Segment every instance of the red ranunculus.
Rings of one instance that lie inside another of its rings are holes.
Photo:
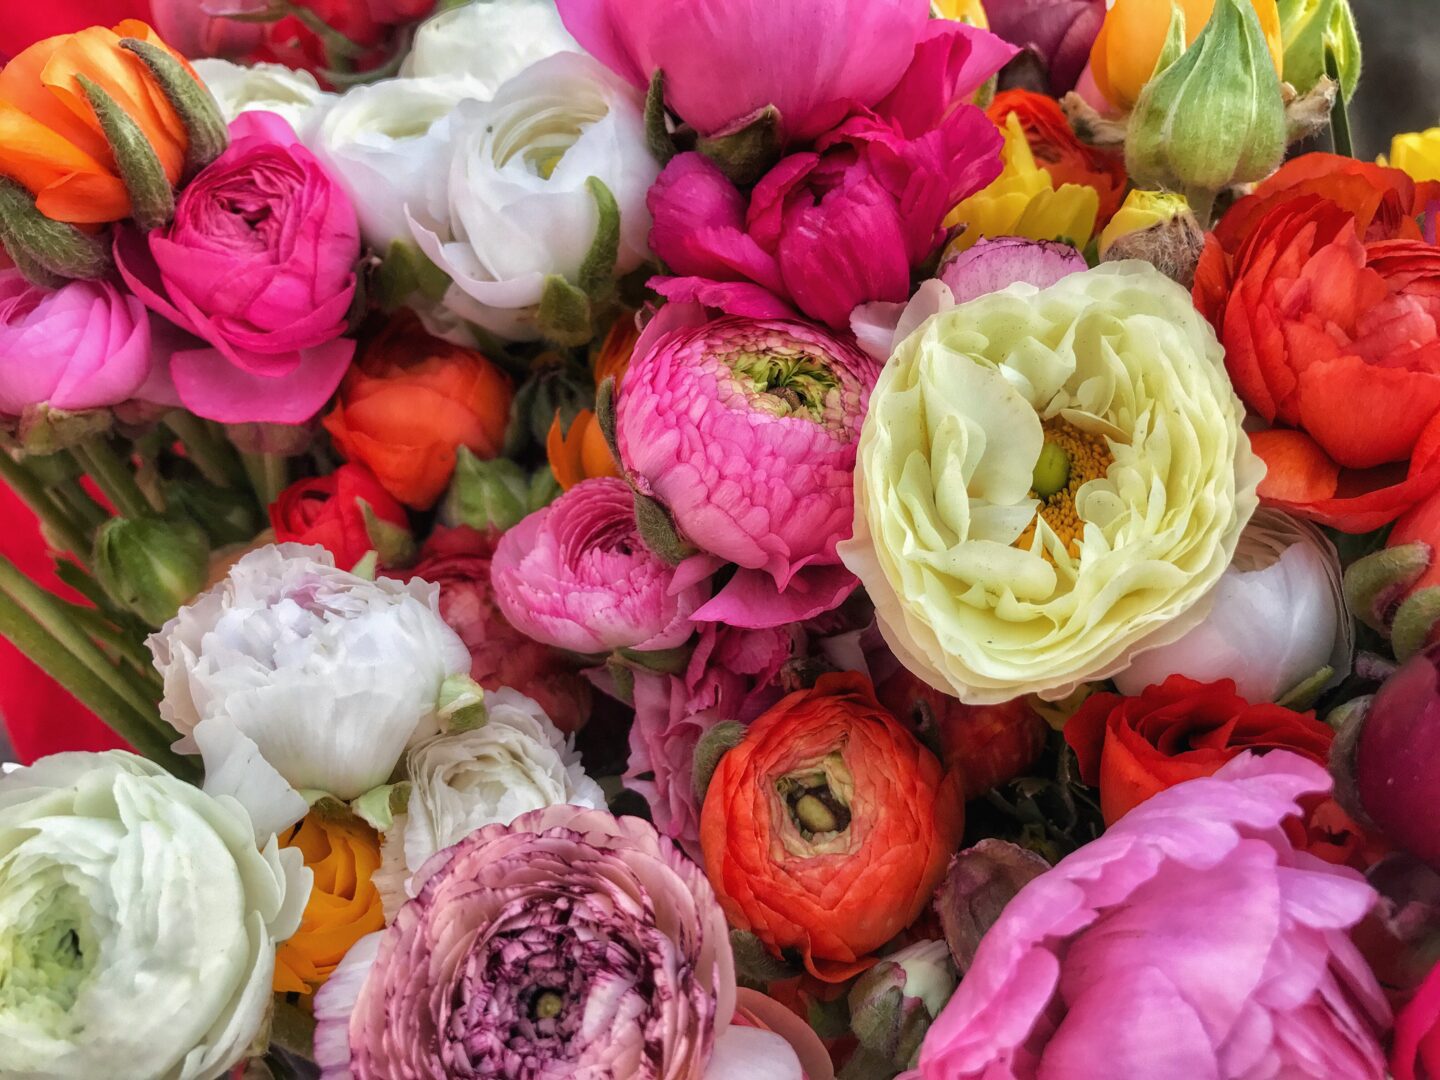
[[[368,505],[377,520],[409,531],[409,523],[405,510],[381,485],[368,468],[348,463],[328,475],[300,480],[283,491],[268,511],[277,541],[320,544],[332,553],[338,566],[348,569],[360,561],[376,544],[367,527],[363,504]]]
[[[1440,485],[1440,248],[1423,237],[1415,217],[1433,204],[1440,187],[1416,184],[1400,171],[1324,154],[1310,154],[1290,162],[1227,213],[1207,242],[1193,287],[1196,304],[1217,329],[1236,390],[1251,410],[1273,427],[1251,436],[1269,471],[1259,493],[1269,504],[1350,532],[1366,532],[1393,520]]]

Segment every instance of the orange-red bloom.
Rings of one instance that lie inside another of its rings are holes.
[[[732,925],[755,934],[771,951],[796,950],[811,974],[832,983],[847,979],[874,963],[869,955],[915,920],[931,898],[963,831],[963,803],[957,778],[947,777],[941,763],[880,706],[868,681],[853,673],[823,675],[813,689],[791,694],[753,722],[741,743],[722,758],[707,791],[701,819],[701,842],[707,874]]]
[[[146,23],[127,19],[111,29],[99,26],[42,40],[27,48],[0,70],[0,174],[16,181],[36,196],[38,210],[53,219],[76,223],[108,223],[130,215],[130,200],[103,132],[78,80],[83,75],[107,92],[144,133],[173,184],[179,180],[188,143],[186,128],[138,56],[120,48],[121,38],[137,38],[169,49]]]
[[[495,457],[502,449],[512,395],[509,377],[481,354],[430,336],[409,313],[396,318],[368,345],[341,385],[338,404],[323,422],[345,458],[365,464],[392,496],[414,509],[427,509],[441,497],[453,475],[458,447],[464,445],[483,460]]]
[[[1236,390],[1250,409],[1274,427],[1251,438],[1270,471],[1259,493],[1270,504],[1347,531],[1365,532],[1390,522],[1440,484],[1440,248],[1423,238],[1415,218],[1436,200],[1437,186],[1416,184],[1402,172],[1327,154],[1310,154],[1291,162],[1230,210],[1207,241],[1194,286],[1195,303],[1217,329]]]
[[[1017,115],[1037,164],[1049,173],[1057,188],[1067,183],[1091,187],[1097,191],[1100,200],[1096,228],[1102,228],[1119,209],[1123,201],[1128,181],[1123,156],[1119,153],[1086,145],[1077,138],[1057,101],[1049,96],[1021,89],[998,93],[987,110],[989,116],[1002,130],[1010,113]]]
[[[365,935],[384,928],[384,915],[380,895],[371,877],[381,865],[380,840],[373,829],[357,819],[340,819],[314,811],[280,837],[281,846],[300,850],[315,879],[298,931],[277,949],[274,985],[276,992],[312,993],[328,979],[351,946]]]

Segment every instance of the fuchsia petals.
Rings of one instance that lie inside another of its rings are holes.
[[[1071,246],[1054,242],[1028,240],[1016,237],[1004,237],[995,239],[983,239],[971,248],[942,264],[937,277],[951,289],[956,304],[960,304],[1003,289],[1014,283],[1023,282],[1041,289],[1047,288],[1067,276],[1088,269],[1084,257]]]
[[[313,417],[336,391],[353,357],[355,342],[349,339],[339,339],[289,355],[294,362],[288,371],[260,375],[230,362],[215,348],[176,351],[170,359],[170,374],[181,402],[190,411],[222,423],[243,423],[263,415],[268,423],[299,424]]]
[[[809,566],[792,576],[784,589],[778,589],[770,575],[754,570],[739,569],[721,591],[691,615],[696,622],[709,622],[749,629],[775,628],[814,618],[839,606],[858,587],[859,581],[847,568],[838,565]]]
[[[938,126],[956,104],[969,98],[1018,53],[1018,48],[989,32],[960,22],[932,19],[906,73],[894,90],[873,109],[876,114],[894,123],[908,135],[917,136]]]
[[[694,304],[730,315],[764,319],[786,319],[798,317],[798,313],[792,306],[761,286],[746,282],[718,281],[697,277],[655,277],[646,284],[673,304]]]

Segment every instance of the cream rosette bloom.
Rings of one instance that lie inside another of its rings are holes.
[[[875,602],[881,631],[904,664],[924,680],[973,704],[999,703],[1032,691],[1051,699],[1124,668],[1134,650],[1175,641],[1199,622],[1257,503],[1256,488],[1264,470],[1241,430],[1243,408],[1224,373],[1222,349],[1186,292],[1146,263],[1124,261],[1070,276],[1043,291],[1021,283],[934,316],[902,342],[879,378],[862,433],[856,477],[855,537],[840,550]]]
[[[194,67],[215,98],[226,120],[231,121],[246,111],[268,111],[281,115],[304,140],[338,97],[322,90],[314,76],[308,72],[268,63],[244,65],[221,59],[199,59],[192,62]]]
[[[411,228],[418,246],[454,281],[443,301],[454,314],[510,340],[532,340],[540,336],[536,313],[549,276],[557,275],[576,285],[601,223],[601,212],[589,185],[592,177],[605,185],[618,205],[620,234],[615,270],[622,275],[638,267],[647,255],[650,218],[645,196],[660,171],[644,137],[643,95],[587,55],[561,52],[533,65],[503,85],[490,102],[464,101],[450,118],[449,169],[439,174],[424,207],[410,207]]]
[[[377,880],[389,914],[415,893],[409,887],[410,878],[433,854],[450,846],[477,829],[490,824],[507,825],[526,812],[562,803],[603,810],[607,803],[601,787],[583,770],[578,753],[536,702],[510,688],[485,693],[485,721],[472,729],[439,735],[415,746],[406,756],[406,772],[410,787],[405,809],[385,832],[383,872]]]
[[[296,931],[309,893],[311,875],[297,850],[281,850],[272,835],[258,846],[251,819],[234,799],[212,797],[135,755],[118,752],[57,754],[0,779],[0,1077],[63,1080],[207,1080],[224,1075],[250,1048],[270,1009],[276,944]]]
[[[554,0],[478,0],[440,13],[423,22],[416,32],[411,50],[400,70],[405,77],[467,76],[480,84],[487,99],[506,81],[531,64],[559,52],[582,52],[580,47],[565,29]]]

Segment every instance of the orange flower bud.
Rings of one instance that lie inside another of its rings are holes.
[[[459,445],[485,460],[501,453],[513,391],[508,377],[479,352],[448,343],[425,332],[413,315],[406,312],[396,318],[368,344],[342,384],[336,408],[323,421],[340,452],[349,460],[365,464],[390,494],[413,509],[428,509],[442,496],[454,472]]]
[[[315,810],[281,836],[281,846],[300,850],[315,879],[298,931],[278,948],[273,986],[276,992],[312,993],[329,978],[347,951],[361,937],[384,928],[384,915],[379,892],[371,877],[381,865],[380,840],[374,829],[357,819],[333,817]]]
[[[143,131],[172,185],[180,179],[189,139],[183,122],[138,56],[120,47],[121,38],[135,38],[164,48],[183,62],[146,23],[127,19],[111,29],[97,26],[76,33],[47,38],[24,50],[0,70],[0,174],[15,180],[34,195],[40,212],[55,220],[76,223],[107,223],[131,216],[131,202],[107,140],[78,80],[84,76],[106,92]]]
[[[811,974],[831,983],[846,980],[874,963],[869,955],[913,922],[929,902],[963,833],[963,801],[957,776],[947,776],[941,763],[878,704],[868,680],[853,673],[823,675],[813,689],[789,695],[755,721],[739,745],[724,755],[709,782],[701,817],[701,844],[708,875],[731,925],[753,933],[770,951],[797,950]]]
[[[589,410],[583,410],[574,418],[567,432],[562,427],[558,411],[547,436],[546,445],[547,457],[552,471],[561,488],[566,492],[583,480],[598,477],[618,477],[619,471],[594,413]]]

